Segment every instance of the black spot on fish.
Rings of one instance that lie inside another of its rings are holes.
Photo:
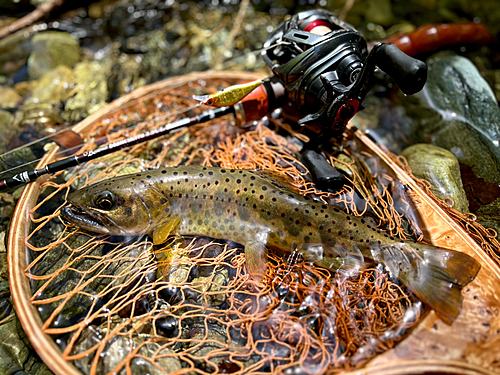
[[[204,176],[203,173],[200,173],[199,176],[202,177]]]
[[[152,177],[149,175],[146,176],[147,179],[151,179]]]
[[[160,173],[165,174],[168,172],[166,170],[161,170],[163,171]]]
[[[178,172],[174,172],[173,175],[176,176],[178,175]]]
[[[132,216],[132,209],[129,207],[127,207],[124,212],[127,217],[128,215],[128,217]]]
[[[211,171],[207,173],[211,176],[213,175],[213,172]]]
[[[198,225],[202,225],[203,224],[203,220],[201,219],[200,219],[197,221]]]
[[[167,199],[163,198],[162,197],[160,201],[162,205],[163,204],[165,204],[169,201]]]

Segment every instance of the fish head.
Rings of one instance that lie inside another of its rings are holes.
[[[151,233],[159,222],[170,215],[170,205],[168,200],[161,191],[157,190],[153,184],[149,184],[131,175],[102,181],[83,188],[75,192],[68,197],[69,205],[62,208],[62,215],[65,221],[88,231],[119,236],[133,236]]]

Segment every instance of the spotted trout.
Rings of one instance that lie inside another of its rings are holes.
[[[155,244],[165,243],[170,235],[191,235],[233,240],[244,245],[247,265],[250,273],[262,273],[266,266],[266,247],[271,247],[283,252],[297,251],[320,266],[335,269],[355,264],[381,264],[435,311],[446,323],[451,323],[460,313],[462,302],[461,289],[475,277],[480,267],[478,262],[464,253],[414,242],[405,242],[392,237],[368,224],[363,218],[352,216],[337,208],[298,194],[282,179],[265,171],[235,170],[195,166],[181,166],[142,172],[102,181],[78,190],[68,198],[70,205],[63,208],[62,214],[66,221],[89,231],[113,235],[151,235]]]

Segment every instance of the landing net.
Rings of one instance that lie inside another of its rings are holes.
[[[234,126],[230,118],[221,118],[102,158],[73,170],[58,173],[45,183],[38,204],[30,213],[32,221],[31,231],[26,241],[30,259],[26,274],[31,280],[33,295],[31,300],[42,316],[44,332],[52,336],[62,349],[64,358],[74,363],[84,374],[119,373],[187,374],[332,373],[359,367],[375,356],[393,347],[412,330],[427,310],[407,289],[381,269],[371,265],[357,272],[327,270],[305,260],[298,254],[283,256],[270,251],[268,269],[262,280],[256,280],[247,273],[242,245],[229,241],[205,237],[173,239],[167,245],[153,246],[149,238],[125,238],[93,235],[67,226],[60,220],[59,213],[70,191],[102,179],[146,169],[186,164],[242,169],[263,169],[275,171],[287,176],[299,192],[338,206],[355,215],[363,215],[375,225],[400,238],[419,238],[421,234],[399,182],[381,165],[378,159],[352,141],[345,148],[330,156],[330,162],[345,172],[352,185],[334,194],[317,191],[308,179],[306,168],[297,160],[300,143],[284,131],[290,127],[276,119],[264,119],[244,129]],[[88,134],[88,142],[82,151],[97,147],[92,140],[107,135],[109,143],[174,121],[165,114],[194,105],[191,95],[200,93],[199,82],[162,93],[96,122]],[[230,83],[220,81],[203,82],[203,92],[214,92]],[[182,115],[192,116],[203,107]],[[467,225],[475,225],[466,217]]]

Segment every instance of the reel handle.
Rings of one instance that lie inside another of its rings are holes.
[[[419,92],[424,87],[427,77],[427,65],[423,62],[409,56],[400,50],[396,45],[389,43],[382,43],[378,45],[376,53],[376,65],[387,74],[391,77],[404,94],[409,95]]]

